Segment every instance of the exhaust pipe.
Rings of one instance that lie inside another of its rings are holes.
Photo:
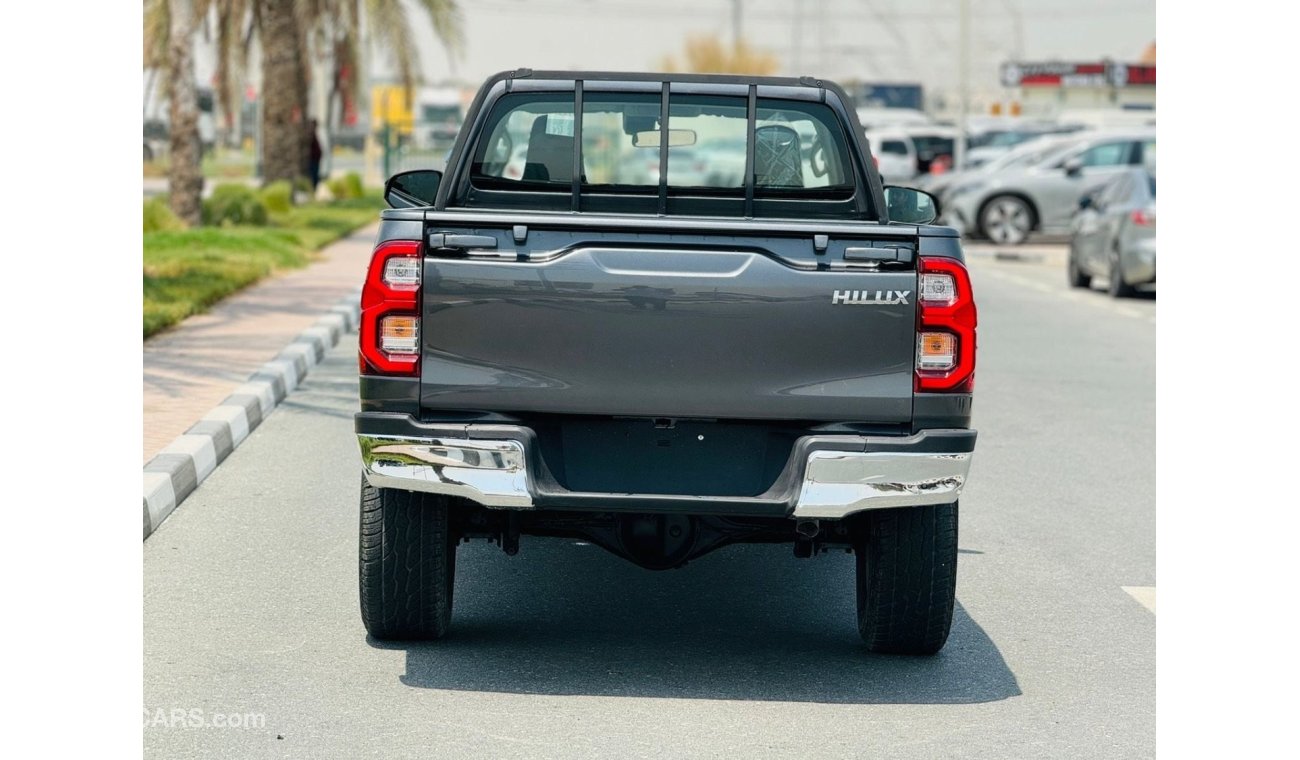
[[[796,532],[804,538],[811,539],[817,536],[820,531],[819,521],[812,519],[805,519],[796,521]]]

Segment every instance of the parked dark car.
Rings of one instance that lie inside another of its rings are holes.
[[[1067,272],[1070,286],[1089,287],[1094,277],[1106,278],[1108,292],[1115,297],[1132,296],[1139,285],[1153,284],[1156,280],[1156,176],[1143,168],[1122,173],[1102,187],[1080,198],[1078,213],[1073,218]]]

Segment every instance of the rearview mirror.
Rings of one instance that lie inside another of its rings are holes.
[[[668,134],[668,148],[690,146],[696,144],[697,134],[694,130],[680,129],[669,129]],[[657,130],[639,131],[633,135],[633,143],[634,147],[659,148],[661,141],[661,132]]]
[[[1077,176],[1081,174],[1084,165],[1082,159],[1077,156],[1066,161],[1063,165],[1064,170],[1066,175],[1071,176]]]
[[[388,179],[385,185],[384,198],[390,208],[409,208],[433,205],[442,177],[442,172],[434,170],[413,170],[394,175]]]
[[[920,225],[929,224],[938,217],[938,205],[936,199],[929,193],[913,188],[894,186],[885,186],[884,191],[889,221]]]

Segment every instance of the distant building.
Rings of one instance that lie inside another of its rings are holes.
[[[1152,59],[1152,63],[1124,63],[1112,61],[1084,62],[1033,62],[1013,61],[1002,64],[1000,71],[1001,84],[1010,91],[1010,99],[1019,103],[1024,116],[1052,118],[1075,111],[1097,112],[1112,111],[1146,112],[1154,116],[1156,105],[1156,70],[1153,45],[1146,54]]]

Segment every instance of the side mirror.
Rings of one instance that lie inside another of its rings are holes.
[[[1065,162],[1063,166],[1066,175],[1072,177],[1079,176],[1081,173],[1084,165],[1082,159],[1078,157],[1074,157]]]
[[[936,199],[928,193],[914,188],[895,186],[885,186],[884,191],[889,221],[921,225],[932,223],[938,217],[938,204]]]
[[[1078,209],[1081,211],[1091,208],[1094,200],[1091,194],[1085,194],[1078,199]]]
[[[390,208],[408,208],[430,206],[434,203],[442,177],[442,172],[433,170],[413,170],[394,175],[388,179],[385,185],[384,198]]]

